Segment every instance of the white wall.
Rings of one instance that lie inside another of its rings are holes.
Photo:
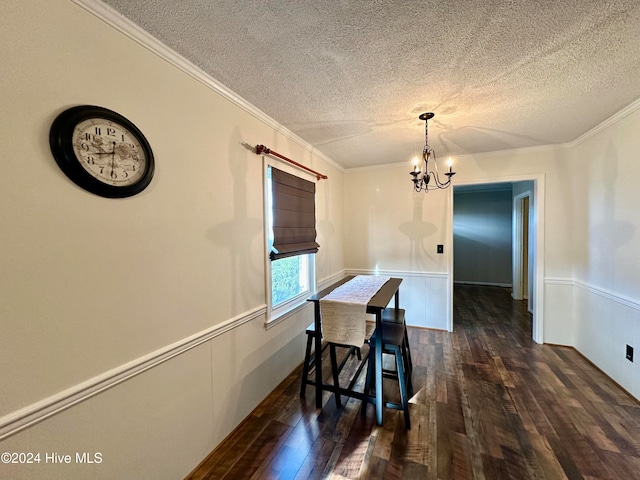
[[[437,191],[426,194],[412,192],[409,173],[411,166],[408,161],[406,165],[348,170],[345,180],[345,257],[349,273],[379,273],[404,278],[399,291],[401,307],[406,309],[408,323],[419,326],[442,329],[447,329],[448,280],[447,265],[448,255],[453,245],[446,240],[449,223],[446,210],[451,201],[448,191]],[[444,244],[445,254],[437,254],[437,244]]]
[[[0,342],[0,451],[100,451],[104,462],[92,468],[0,465],[0,478],[76,478],[96,478],[174,478],[184,476],[259,403],[303,359],[303,331],[313,318],[308,306],[267,331],[264,327],[265,300],[262,161],[250,149],[259,142],[330,176],[317,187],[319,244],[317,275],[320,280],[343,273],[343,172],[283,129],[224,97],[208,84],[189,75],[72,2],[27,0],[2,3],[0,35],[2,54],[0,138],[3,172],[0,178],[0,316],[2,324]],[[48,147],[48,130],[57,113],[77,104],[98,104],[123,114],[143,131],[155,152],[156,172],[151,185],[139,195],[125,199],[104,199],[78,188],[58,169]]]
[[[575,347],[636,397],[640,399],[640,360],[637,356],[632,363],[625,359],[626,344],[634,346],[636,357],[640,349],[640,214],[637,180],[640,176],[640,138],[637,133],[640,128],[640,111],[636,109],[619,121],[576,147],[572,152],[572,163],[574,174],[572,180],[577,202],[585,206],[583,213],[575,218],[576,236],[576,249],[573,286],[576,322],[577,322]]]

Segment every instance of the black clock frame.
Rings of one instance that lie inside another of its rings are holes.
[[[55,160],[59,167],[75,184],[88,191],[97,195],[109,198],[124,198],[138,194],[150,184],[154,173],[155,166],[153,154],[150,145],[140,130],[130,121],[121,115],[113,111],[102,107],[90,105],[82,105],[67,109],[57,116],[51,126],[49,138],[50,147]],[[98,118],[116,122],[123,126],[133,134],[139,142],[147,159],[145,171],[139,180],[134,184],[123,186],[115,186],[107,184],[97,179],[85,170],[81,164],[83,160],[77,157],[73,148],[73,133],[76,126],[81,122],[92,118]]]

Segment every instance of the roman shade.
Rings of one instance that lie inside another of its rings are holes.
[[[319,246],[316,242],[315,213],[315,183],[303,179],[271,167],[273,247],[270,256],[271,260],[309,253],[317,253]]]

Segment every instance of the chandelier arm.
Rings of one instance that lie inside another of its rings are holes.
[[[438,188],[446,188],[449,184],[451,181],[450,176],[446,182],[441,182],[437,171],[434,171],[432,175]]]

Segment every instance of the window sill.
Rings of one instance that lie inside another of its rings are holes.
[[[278,309],[274,315],[273,310],[270,316],[266,317],[269,319],[265,323],[265,329],[268,330],[286,320],[306,307],[312,307],[311,303],[306,301],[307,296],[312,295],[308,292],[304,297],[298,300],[290,302],[290,304],[285,307]]]

